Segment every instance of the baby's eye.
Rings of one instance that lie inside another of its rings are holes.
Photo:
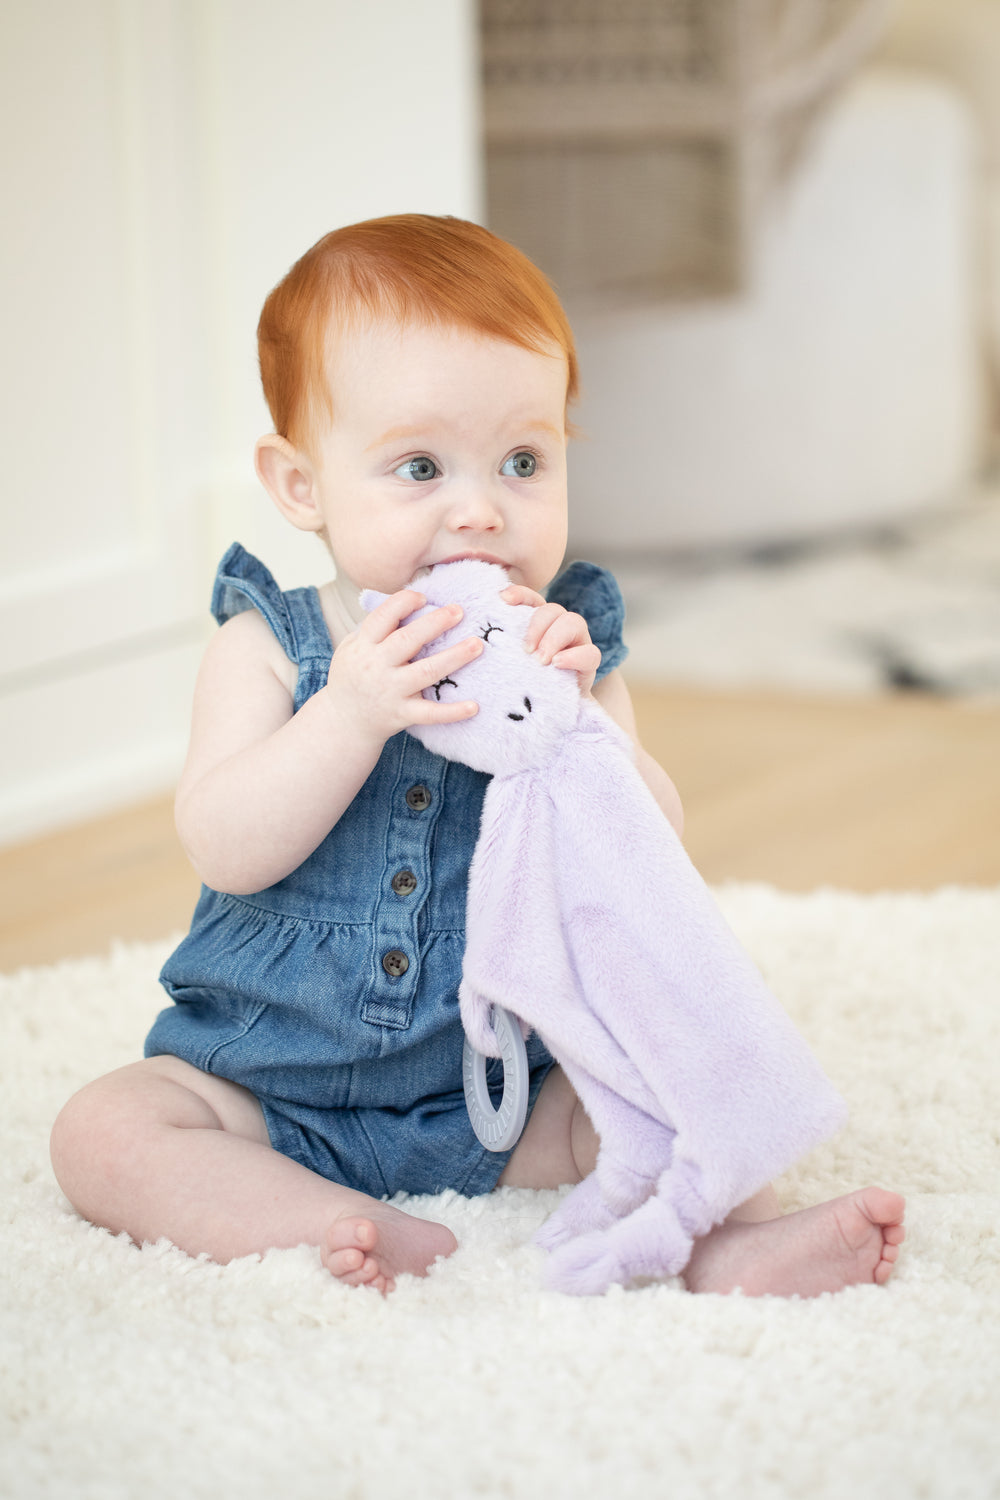
[[[400,477],[421,482],[426,482],[438,476],[440,472],[434,460],[427,456],[423,455],[407,460],[392,472]]]
[[[506,459],[501,467],[501,474],[509,477],[526,478],[530,477],[536,472],[537,462],[535,455],[525,449],[512,455]]]

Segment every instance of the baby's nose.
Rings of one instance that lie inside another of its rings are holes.
[[[485,491],[478,488],[470,489],[457,498],[452,510],[451,522],[454,529],[469,529],[495,531],[503,528],[503,519],[501,511]]]

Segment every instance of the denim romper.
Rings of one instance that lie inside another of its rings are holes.
[[[511,1153],[487,1152],[471,1131],[462,1086],[463,1034],[457,1000],[464,948],[466,886],[488,775],[433,754],[405,731],[388,739],[377,764],[351,804],[316,850],[289,876],[257,894],[234,896],[203,887],[188,933],[159,976],[174,1003],[159,1014],[145,1043],[145,1056],[170,1054],[247,1087],[260,1101],[273,1147],[321,1175],[379,1198],[402,1192],[434,1194],[448,1187],[471,1197],[492,1190]],[[263,564],[234,544],[220,563],[211,607],[219,623],[250,607],[260,611],[298,671],[295,710],[326,684],[332,649],[318,594],[312,587],[283,593]],[[613,577],[595,564],[573,563],[550,587],[548,597],[584,615],[602,656],[599,678],[624,660],[622,598]],[[532,1108],[552,1061],[537,1035],[528,1041]],[[487,1071],[493,1089],[503,1080],[499,1062]]]

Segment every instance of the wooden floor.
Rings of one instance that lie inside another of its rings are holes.
[[[807,890],[827,884],[861,891],[934,888],[945,883],[1000,885],[1000,709],[902,695],[869,701],[655,690],[632,684],[642,740],[674,777],[686,806],[686,847],[707,881],[764,880],[788,890]],[[106,951],[111,939],[158,939],[186,926],[199,887],[175,839],[170,798],[164,798],[0,853],[0,971]]]

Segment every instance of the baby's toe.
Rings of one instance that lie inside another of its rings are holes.
[[[350,1284],[358,1286],[369,1286],[375,1284],[382,1275],[378,1262],[370,1256],[366,1256],[360,1268],[346,1278]]]
[[[366,1258],[364,1251],[357,1247],[347,1247],[342,1249],[329,1251],[323,1258],[326,1267],[331,1274],[340,1278],[346,1278],[357,1274],[363,1269]]]
[[[338,1278],[345,1284],[352,1286],[370,1286],[376,1283],[382,1275],[378,1262],[371,1257],[362,1256],[361,1263],[341,1273]]]
[[[321,1252],[323,1263],[331,1274],[351,1285],[368,1284],[380,1273],[378,1262],[371,1255],[377,1240],[377,1229],[369,1218],[345,1216],[334,1221],[327,1233],[326,1240]]]
[[[370,1251],[375,1244],[377,1233],[375,1226],[369,1218],[352,1215],[344,1215],[335,1220],[327,1232],[327,1244],[329,1249],[334,1250],[350,1247],[359,1247],[365,1251]]]
[[[879,1261],[874,1272],[874,1280],[876,1284],[881,1285],[885,1284],[889,1279],[892,1274],[894,1267],[891,1261],[884,1258]]]

